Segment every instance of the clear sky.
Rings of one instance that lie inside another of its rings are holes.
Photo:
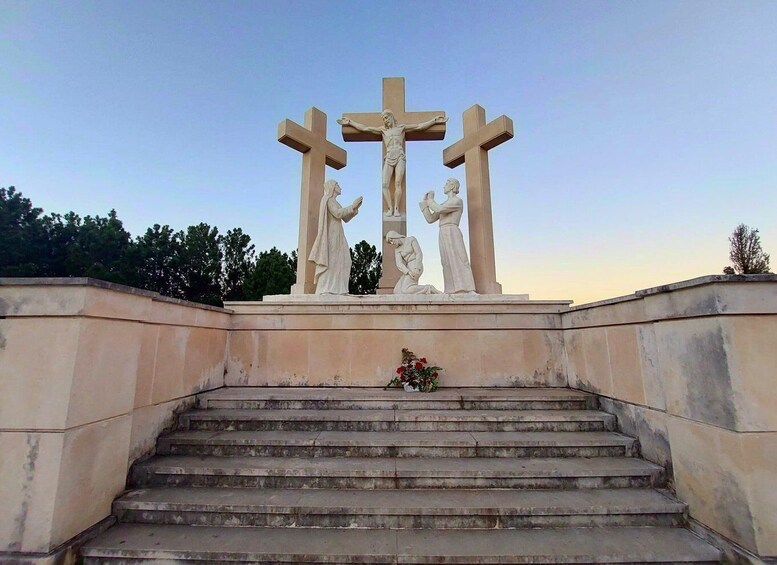
[[[345,112],[380,111],[382,76],[406,76],[407,110],[445,110],[450,117],[445,141],[408,143],[409,232],[418,238],[426,254],[425,282],[442,286],[436,226],[427,226],[415,204],[431,188],[440,196],[446,177],[464,178],[463,166],[452,171],[442,165],[441,150],[462,137],[461,113],[476,102],[486,108],[488,120],[505,113],[514,120],[516,137],[490,152],[498,278],[507,292],[529,294],[536,299],[572,299],[580,303],[631,293],[639,289],[721,271],[728,262],[728,235],[740,221],[760,229],[763,245],[777,267],[777,1],[517,2],[139,1],[51,2],[0,0],[0,186],[14,185],[46,211],[105,215],[113,207],[134,236],[157,222],[179,229],[204,221],[225,230],[242,226],[260,250],[276,246],[288,252],[296,247],[301,155],[276,141],[277,124],[286,117],[301,123],[305,110],[314,105],[329,114],[328,138],[348,150],[348,167],[327,174],[341,183],[344,203],[364,194],[366,204],[345,230],[350,242],[380,243],[380,144],[343,142],[335,119]]]

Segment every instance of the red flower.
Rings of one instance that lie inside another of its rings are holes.
[[[427,360],[426,358],[422,358],[421,357],[420,362],[425,364],[426,362],[427,364]]]
[[[416,370],[421,370],[423,367],[422,363],[418,362],[416,362],[415,367]]]
[[[403,372],[404,368],[401,366],[397,368],[396,371],[397,374],[401,374]]]
[[[438,377],[438,373],[437,372],[433,372],[432,375],[432,377],[436,377],[434,378]]]

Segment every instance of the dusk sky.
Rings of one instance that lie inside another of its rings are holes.
[[[446,140],[407,144],[409,229],[424,249],[426,272],[421,282],[442,286],[436,225],[427,226],[416,204],[428,189],[440,196],[447,177],[464,178],[464,166],[451,170],[442,165],[442,150],[462,137],[461,113],[476,102],[486,108],[488,120],[506,114],[514,120],[515,138],[490,152],[497,272],[506,293],[529,293],[533,299],[570,299],[582,303],[631,293],[635,290],[723,271],[728,262],[728,235],[741,222],[760,229],[763,245],[777,268],[777,1],[594,2],[374,2],[98,1],[49,2],[0,0],[0,186],[14,186],[46,212],[106,215],[113,207],[134,237],[156,222],[178,229],[204,221],[225,231],[241,226],[260,251],[276,246],[287,252],[297,247],[301,155],[276,141],[277,124],[286,117],[300,123],[311,105],[328,114],[328,138],[348,151],[348,167],[326,173],[343,188],[342,204],[364,195],[361,213],[345,227],[351,245],[363,239],[379,245],[381,148],[379,143],[344,143],[335,119],[345,112],[380,111],[382,76],[405,76],[408,110],[445,110],[450,117]]]

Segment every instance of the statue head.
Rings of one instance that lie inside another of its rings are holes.
[[[459,181],[454,178],[449,178],[446,182],[444,190],[445,195],[451,192],[455,194],[459,194],[460,185]]]
[[[387,233],[385,237],[386,241],[391,245],[398,246],[403,241],[406,236],[404,236],[393,230]]]
[[[396,123],[396,120],[392,111],[386,108],[381,114],[385,127],[394,127]]]
[[[328,196],[335,195],[335,196],[340,194],[341,190],[337,181],[331,179],[324,182],[324,194]]]

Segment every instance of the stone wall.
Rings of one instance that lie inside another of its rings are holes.
[[[282,386],[287,385],[382,386],[393,373],[403,346],[444,367],[444,386],[570,386],[600,394],[603,408],[618,415],[623,431],[640,439],[644,456],[669,468],[679,497],[689,503],[691,516],[718,534],[761,556],[777,556],[777,334],[777,276],[741,277],[712,276],[635,293],[630,296],[571,309],[563,302],[413,304],[409,303],[245,304],[233,306],[235,312],[163,298],[157,294],[86,279],[0,279],[0,496],[4,511],[0,519],[0,561],[11,552],[42,556],[109,515],[111,502],[122,490],[130,463],[153,452],[155,437],[173,423],[175,413],[191,406],[195,393],[224,386]]]
[[[562,316],[570,386],[603,395],[602,407],[616,414],[624,432],[639,438],[645,457],[670,468],[678,497],[689,503],[691,516],[709,528],[760,556],[777,556],[777,382],[777,277],[771,275],[742,277],[713,276],[638,292],[631,296],[575,308]]]
[[[161,430],[172,424],[174,413],[192,404],[195,393],[222,386],[229,320],[228,311],[169,299],[152,293],[86,279],[1,279],[0,286],[0,495],[3,511],[0,515],[0,552],[47,553],[109,515],[112,500],[124,489],[128,468],[135,459],[150,454]]]
[[[343,302],[286,304],[276,303],[227,303],[234,312],[227,363],[226,384],[230,386],[384,386],[401,362],[401,348],[407,348],[444,368],[441,378],[442,386],[567,386],[560,312],[568,309],[568,302],[517,302],[513,303],[458,301],[423,303],[423,299],[385,304],[365,303]]]

